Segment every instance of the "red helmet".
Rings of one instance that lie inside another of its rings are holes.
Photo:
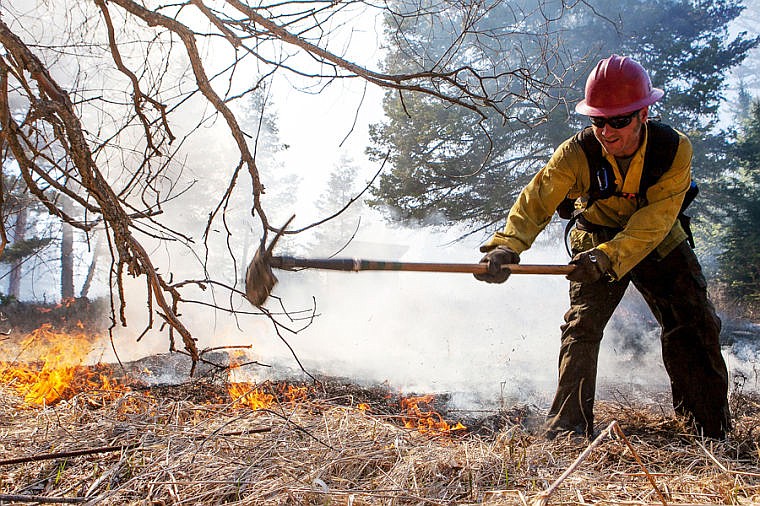
[[[648,73],[639,63],[627,57],[622,57],[614,54],[608,58],[600,61],[593,72],[588,77],[585,88],[585,99],[578,103],[575,109],[578,113],[589,116],[612,117],[634,112],[658,101],[664,94],[663,89],[653,88]]]

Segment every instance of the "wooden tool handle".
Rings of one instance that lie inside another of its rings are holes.
[[[395,261],[381,261],[357,259],[309,259],[280,256],[269,259],[272,267],[288,270],[303,268],[312,268],[329,270],[352,271],[403,271],[424,272],[469,273],[474,274],[486,272],[487,268],[485,263],[466,264],[458,263],[399,262]],[[510,270],[512,274],[533,274],[566,275],[572,271],[575,266],[565,265],[541,265],[519,264],[508,264],[501,267]]]
[[[508,268],[512,274],[537,274],[560,275],[566,275],[573,271],[575,267],[574,265],[545,265],[541,264],[537,265],[525,264],[510,264],[502,266],[502,268]]]

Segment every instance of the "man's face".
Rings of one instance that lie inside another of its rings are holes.
[[[621,128],[613,128],[606,121],[602,127],[595,126],[592,122],[592,127],[594,134],[597,139],[612,156],[623,158],[632,156],[638,148],[641,142],[643,125],[646,121],[648,116],[648,107],[638,111],[632,116],[632,120],[628,125]]]

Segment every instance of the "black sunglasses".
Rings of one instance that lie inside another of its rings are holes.
[[[620,129],[629,125],[634,117],[638,114],[639,110],[637,110],[627,115],[617,116],[608,118],[597,116],[591,116],[590,119],[591,123],[596,127],[601,128],[606,124],[607,124],[614,129]]]

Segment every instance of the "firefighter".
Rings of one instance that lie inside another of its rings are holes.
[[[558,208],[567,211],[573,225],[567,238],[572,252],[569,295],[570,305],[561,328],[558,386],[546,418],[545,435],[549,440],[561,434],[571,433],[594,436],[594,403],[598,355],[604,328],[631,282],[641,294],[661,326],[662,357],[670,380],[674,410],[703,436],[722,439],[730,428],[727,369],[718,343],[721,323],[707,295],[705,277],[689,242],[682,207],[694,185],[691,181],[692,144],[684,134],[649,118],[649,107],[663,97],[663,89],[653,88],[647,71],[632,58],[613,55],[598,62],[586,81],[585,98],[576,105],[576,112],[589,117],[592,125],[560,145],[547,163],[524,188],[508,214],[505,227],[479,249],[486,253],[481,262],[488,264],[488,273],[475,275],[481,282],[502,283],[510,276],[500,265],[520,262],[519,254],[527,250]]]

